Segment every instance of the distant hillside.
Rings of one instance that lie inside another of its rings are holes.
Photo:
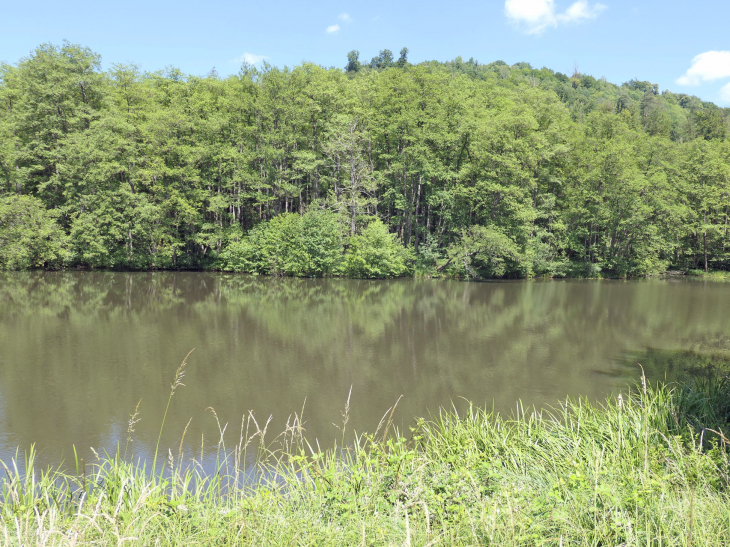
[[[515,88],[525,83],[554,91],[569,109],[574,120],[579,121],[584,120],[586,115],[596,109],[618,113],[626,110],[644,130],[653,135],[667,136],[676,141],[691,140],[699,136],[708,139],[724,139],[730,132],[730,108],[723,108],[692,95],[673,93],[666,89],[660,93],[657,84],[633,79],[620,86],[576,71],[570,76],[546,68],[536,69],[526,62],[517,63],[511,66],[500,60],[485,65],[471,58],[467,61],[459,57],[450,62],[428,61],[419,65],[444,68],[452,72],[466,75],[476,80],[493,80],[504,86]],[[369,63],[358,67],[361,71],[376,70],[400,66],[388,49],[383,51]],[[344,67],[351,72],[355,65],[348,59],[348,65]],[[400,67],[405,64],[402,54]]]

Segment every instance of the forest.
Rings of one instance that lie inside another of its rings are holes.
[[[0,64],[0,269],[204,269],[293,276],[339,276],[374,278],[416,275],[476,278],[552,276],[619,277],[656,275],[672,270],[730,270],[728,219],[730,204],[730,111],[692,96],[659,90],[657,84],[633,79],[619,86],[574,70],[572,76],[522,63],[464,61],[409,63],[407,47],[397,57],[387,49],[363,63],[357,50],[349,53],[343,68],[306,63],[292,68],[243,64],[235,76],[221,77],[214,69],[205,76],[189,76],[174,68],[145,73],[135,65],[113,64],[103,71],[100,56],[88,48],[66,42],[61,45],[44,44],[15,64]]]

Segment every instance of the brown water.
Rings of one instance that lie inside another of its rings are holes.
[[[276,279],[202,273],[110,273],[68,272],[0,274],[0,458],[5,459],[35,443],[45,463],[71,460],[73,445],[88,458],[90,448],[112,450],[126,442],[128,417],[141,398],[140,419],[132,436],[135,454],[145,457],[154,449],[175,371],[186,353],[193,348],[183,382],[173,398],[160,447],[177,452],[186,423],[192,418],[186,437],[187,453],[212,450],[220,436],[210,406],[237,439],[242,417],[251,409],[262,424],[272,414],[269,439],[282,430],[288,416],[303,409],[308,438],[328,447],[340,434],[341,413],[352,385],[349,429],[374,431],[384,412],[403,394],[395,415],[397,424],[407,429],[415,416],[424,416],[454,402],[463,408],[463,399],[509,412],[520,398],[524,405],[553,404],[567,395],[600,398],[638,377],[635,354],[648,349],[730,353],[730,284],[682,280],[622,281],[526,281],[479,283],[427,280],[368,281]]]

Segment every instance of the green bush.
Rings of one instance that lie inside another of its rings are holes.
[[[414,259],[412,251],[404,247],[399,243],[395,234],[391,234],[381,220],[373,220],[368,225],[359,235],[352,236],[349,241],[349,248],[345,256],[344,272],[348,277],[361,278],[383,278],[400,277],[411,272]]]
[[[293,213],[280,215],[255,227],[244,237],[229,244],[223,253],[224,269],[229,271],[303,277],[320,277],[339,273],[343,247],[340,223],[336,214],[322,211],[310,211],[301,216]]]
[[[47,210],[39,199],[25,195],[11,195],[0,198],[0,270],[17,270],[35,268],[55,269],[64,266],[68,262],[67,237],[57,222],[57,211]]]
[[[343,248],[342,228],[337,215],[333,213],[320,211],[310,211],[301,217],[302,243],[305,259],[305,276],[320,276],[338,274],[341,267]]]

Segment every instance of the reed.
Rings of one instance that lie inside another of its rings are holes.
[[[307,442],[302,413],[293,415],[284,431],[269,441],[267,437],[268,422],[260,425],[251,413],[242,420],[238,444],[230,448],[223,443],[224,426],[219,425],[216,471],[205,474],[199,459],[185,462],[180,448],[176,459],[169,449],[165,471],[127,460],[123,451],[86,463],[86,474],[69,474],[61,469],[34,471],[32,449],[23,462],[15,459],[3,465],[0,514],[0,545],[491,545],[727,545],[730,534],[730,455],[728,436],[730,380],[720,372],[674,385],[641,383],[636,388],[598,403],[570,398],[547,410],[522,409],[510,418],[473,406],[464,414],[445,409],[430,419],[418,419],[407,437],[392,426],[393,409],[388,409],[376,434],[355,434],[353,442],[344,440],[350,405],[346,405],[342,418],[343,437],[329,451]],[[251,449],[256,464],[245,464]]]
[[[174,380],[171,385],[171,389],[161,424],[156,445],[152,468],[153,472],[157,469],[156,465],[162,433],[171,402],[177,388],[184,386],[182,379],[184,378],[185,368],[188,359],[194,350],[193,348],[186,356],[176,371]],[[129,432],[133,431],[132,429],[138,410],[138,406],[130,420]]]

